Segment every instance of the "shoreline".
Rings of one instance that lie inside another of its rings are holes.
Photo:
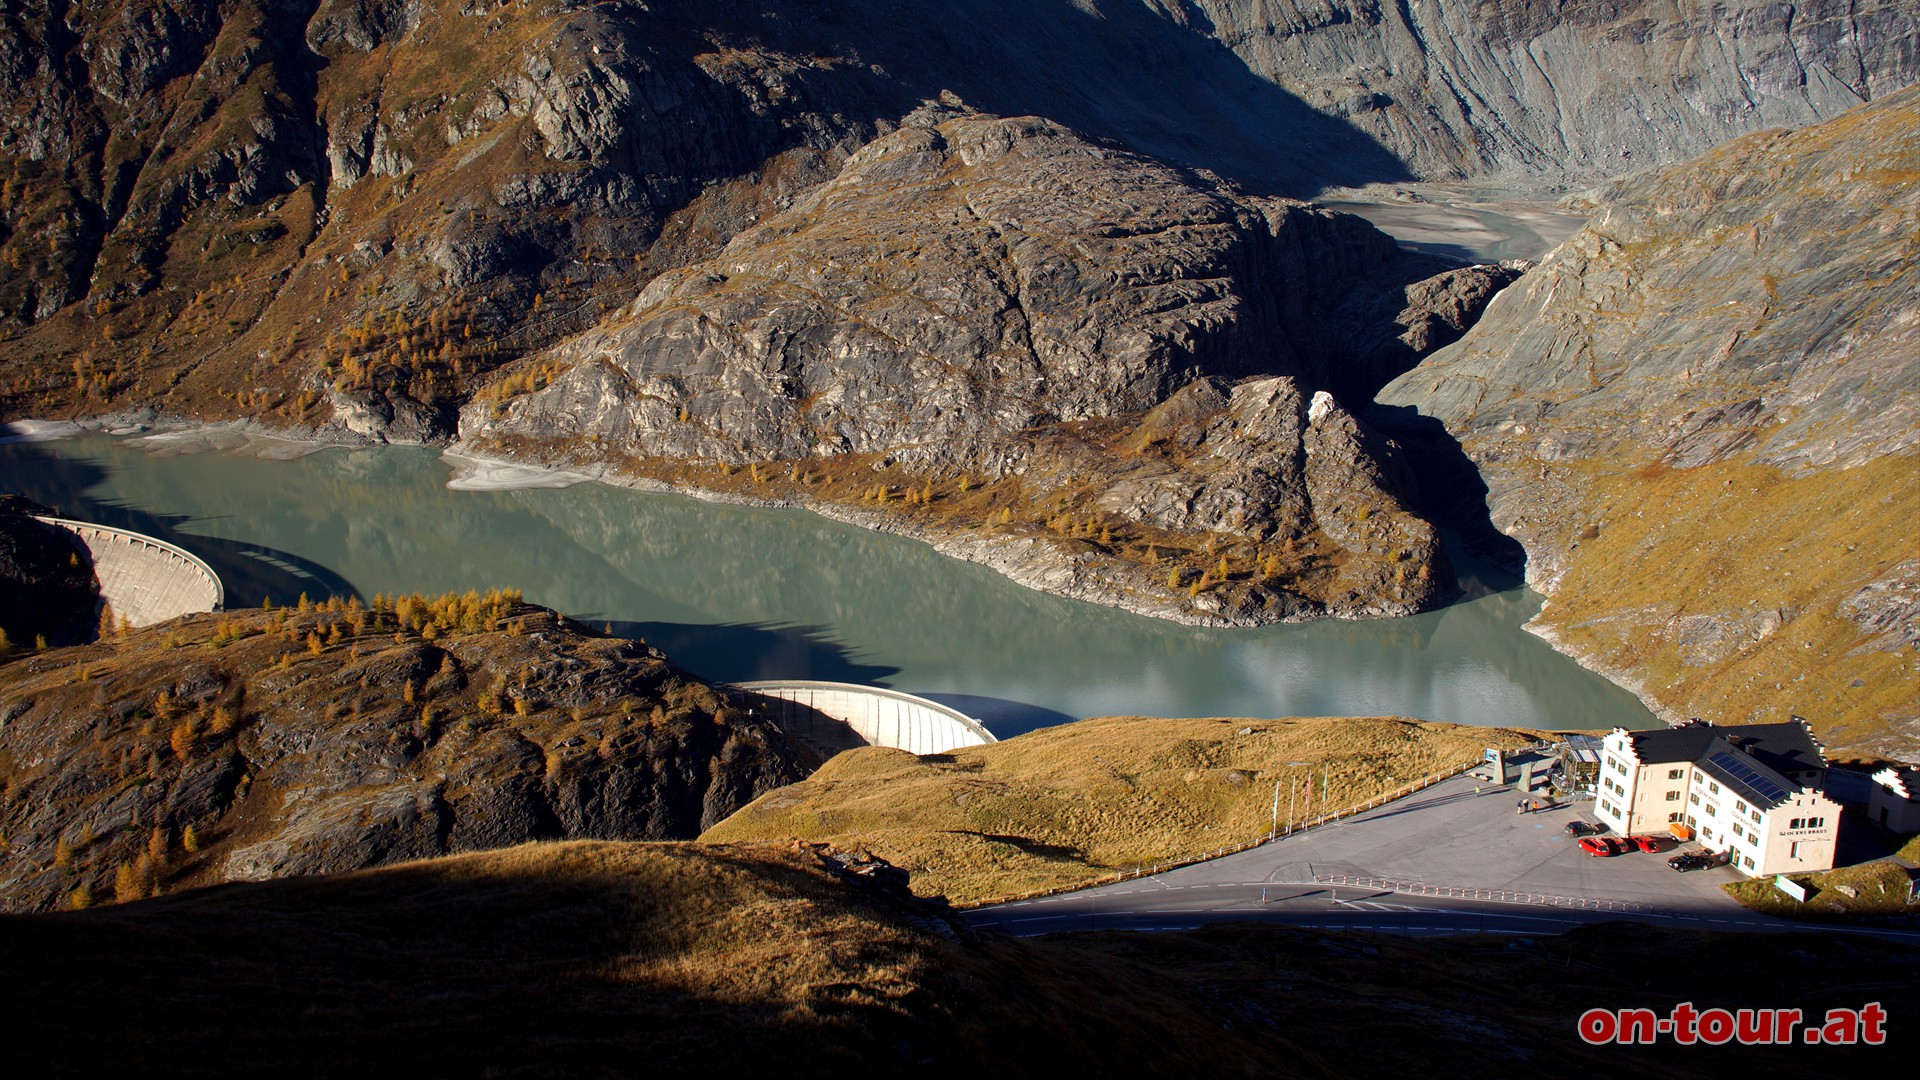
[[[1542,620],[1551,601],[1551,594],[1541,594],[1547,598],[1539,613],[1522,623],[1520,628],[1545,643],[1557,653],[1568,658],[1585,670],[1598,676],[1632,695],[1656,719],[1665,725],[1671,726],[1684,720],[1683,716],[1654,697],[1646,690],[1643,680],[1630,672],[1600,662],[1577,651],[1568,645]]]
[[[1107,580],[1089,580],[1081,574],[1082,559],[1062,556],[1031,536],[981,537],[938,533],[887,515],[806,499],[746,496],[649,478],[622,476],[609,469],[567,469],[470,452],[453,439],[444,444],[392,444],[330,429],[289,430],[269,427],[253,420],[204,421],[147,414],[114,414],[71,421],[15,420],[0,425],[16,433],[0,436],[0,442],[51,442],[90,432],[127,438],[151,453],[243,452],[269,460],[294,460],[326,449],[410,446],[436,451],[450,474],[445,486],[454,491],[500,491],[526,488],[557,489],[588,482],[634,491],[682,496],[709,503],[804,511],[835,522],[924,543],[943,556],[980,565],[1025,588],[1192,627],[1234,630],[1335,619],[1352,623],[1399,617],[1385,614],[1353,619],[1330,613],[1262,619],[1240,619],[1184,608],[1165,600],[1124,593]],[[1676,714],[1647,693],[1639,679],[1570,650],[1541,620],[1543,610],[1519,627],[1580,667],[1629,692],[1656,719],[1668,723]]]
[[[706,503],[802,511],[843,524],[923,543],[945,556],[986,567],[1018,585],[1039,592],[1190,626],[1230,629],[1341,618],[1333,613],[1260,619],[1237,619],[1219,614],[1188,609],[1167,600],[1125,592],[1109,580],[1089,579],[1082,571],[1093,562],[1082,557],[1063,556],[1032,536],[976,537],[961,530],[950,533],[922,528],[893,516],[851,508],[835,503],[789,497],[754,497],[652,478],[624,476],[605,468],[572,469],[534,464],[457,449],[457,442],[441,450],[441,456],[456,472],[447,485],[451,490],[510,490],[514,488],[561,488],[588,481],[628,490],[693,498]]]

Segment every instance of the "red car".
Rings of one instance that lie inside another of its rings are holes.
[[[1591,855],[1598,857],[1606,857],[1622,854],[1635,848],[1624,838],[1604,836],[1584,837],[1578,842],[1580,847]]]
[[[1650,853],[1657,853],[1666,849],[1671,842],[1651,835],[1638,835],[1628,837],[1629,842],[1640,851]]]

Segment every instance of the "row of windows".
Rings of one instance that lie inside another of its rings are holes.
[[[1820,828],[1824,823],[1824,817],[1817,816],[1805,818],[1792,818],[1789,822],[1789,829]]]

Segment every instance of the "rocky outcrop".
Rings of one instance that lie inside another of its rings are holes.
[[[1381,399],[1438,417],[1483,470],[1493,522],[1526,546],[1528,579],[1554,596],[1541,621],[1562,643],[1631,679],[1669,711],[1739,719],[1804,714],[1839,744],[1912,748],[1920,737],[1920,684],[1905,656],[1911,513],[1920,506],[1914,459],[1920,436],[1920,277],[1912,241],[1920,204],[1912,179],[1920,167],[1920,90],[1908,90],[1814,128],[1749,135],[1683,167],[1614,185],[1585,229],[1492,303],[1476,328],[1385,389]]]
[[[44,644],[65,645],[87,641],[94,633],[100,601],[99,586],[85,550],[66,531],[36,521],[52,511],[15,496],[0,495],[0,632],[5,634],[0,650]]]
[[[557,838],[661,839],[692,836],[763,792],[805,775],[814,759],[721,692],[680,672],[642,643],[598,635],[545,611],[497,597],[448,599],[202,616],[0,666],[0,768],[5,770],[6,800],[0,814],[8,843],[0,859],[0,906],[16,911],[65,907],[74,891],[101,900],[193,884],[334,872],[441,854]]]
[[[1411,516],[1389,444],[1365,432],[1323,389],[1342,378],[1361,384],[1451,318],[1462,321],[1508,270],[1445,271],[1439,261],[1405,252],[1364,222],[1285,200],[1247,196],[1224,184],[1095,144],[1043,119],[995,117],[934,105],[851,156],[840,173],[781,214],[739,235],[715,259],[661,275],[632,303],[595,328],[529,360],[463,411],[460,448],[587,468],[617,460],[645,477],[694,461],[794,478],[820,471],[905,469],[909,491],[963,475],[985,484],[1013,479],[1053,529],[1080,506],[1168,534],[1137,537],[1148,546],[1328,542],[1327,580],[1314,587],[1191,599],[1211,617],[1258,621],[1322,611],[1351,615],[1415,610],[1447,587],[1432,530]],[[1113,525],[1075,519],[1105,552],[1067,543],[1057,556],[1091,574],[1114,548]],[[1161,567],[1121,592],[1189,591],[1189,574]],[[1293,553],[1253,555],[1253,579],[1284,579]],[[1098,596],[1098,581],[1079,580],[1056,590]]]
[[[609,449],[732,463],[880,452],[925,467],[1001,473],[1020,466],[1009,446],[1013,434],[1038,426],[1148,410],[1196,376],[1298,372],[1320,385],[1339,365],[1341,328],[1327,316],[1354,291],[1373,294],[1439,266],[1401,254],[1387,236],[1356,220],[1285,201],[1247,197],[1143,158],[1098,147],[1051,122],[931,111],[855,153],[839,174],[784,213],[740,235],[712,260],[660,276],[626,308],[532,363],[553,372],[533,394],[471,405],[463,415],[462,438],[592,439]]]

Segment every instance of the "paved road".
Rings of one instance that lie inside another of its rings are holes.
[[[1099,888],[970,911],[970,921],[1021,935],[1088,929],[1184,929],[1214,922],[1252,919],[1298,926],[1422,933],[1462,932],[1559,933],[1577,926],[1626,919],[1697,929],[1779,931],[1811,927],[1754,913],[1727,897],[1718,886],[1739,876],[1728,867],[1682,874],[1667,868],[1665,855],[1638,853],[1601,859],[1586,855],[1563,830],[1578,815],[1575,807],[1518,815],[1513,793],[1462,776],[1344,822],[1297,834],[1233,856]],[[1323,879],[1340,876],[1565,898],[1560,904],[1416,894],[1375,886],[1330,884]],[[1873,934],[1920,942],[1920,932],[1872,930]],[[1606,909],[1569,906],[1576,899],[1613,901]]]

